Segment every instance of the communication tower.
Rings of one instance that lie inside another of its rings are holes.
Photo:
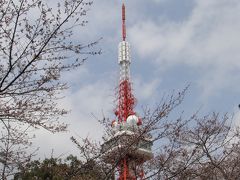
[[[104,154],[104,158],[105,162],[113,165],[113,167],[117,167],[119,177],[118,180],[133,180],[142,179],[144,175],[141,166],[143,163],[149,160],[153,157],[152,149],[152,140],[140,131],[142,124],[142,119],[138,116],[134,110],[136,104],[136,100],[132,92],[130,77],[130,66],[131,62],[130,49],[130,44],[126,40],[127,35],[126,30],[126,22],[125,6],[126,5],[122,4],[122,40],[119,44],[118,59],[118,63],[120,67],[120,76],[118,88],[117,99],[117,105],[115,111],[116,120],[112,121],[112,127],[114,131],[114,135],[107,140],[102,146],[102,151]]]

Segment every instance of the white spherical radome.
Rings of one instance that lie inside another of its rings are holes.
[[[127,119],[127,121],[126,121],[128,125],[137,125],[138,121],[138,117],[135,115],[130,115]]]

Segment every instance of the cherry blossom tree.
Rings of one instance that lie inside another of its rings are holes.
[[[1,124],[0,159],[0,167],[2,179],[6,179],[8,175],[14,172],[15,167],[21,165],[32,156],[26,155],[26,149],[31,143],[32,136],[28,135],[30,130],[38,128],[43,128],[54,133],[66,130],[67,125],[58,121],[59,117],[67,113],[66,109],[62,109],[57,106],[57,101],[61,96],[61,92],[68,87],[66,82],[62,82],[60,78],[63,72],[69,71],[78,67],[91,55],[100,54],[101,50],[95,50],[95,46],[99,40],[88,43],[79,42],[74,36],[74,31],[87,24],[86,15],[92,4],[92,1],[82,0],[70,0],[54,1],[54,5],[50,6],[45,2],[41,0],[1,0],[0,3],[0,120]]]

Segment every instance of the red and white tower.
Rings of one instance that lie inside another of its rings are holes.
[[[140,129],[142,124],[142,121],[140,117],[138,117],[134,110],[136,100],[132,92],[130,77],[130,66],[131,62],[130,49],[130,44],[126,40],[126,23],[125,25],[126,17],[125,10],[125,6],[123,3],[122,8],[122,40],[119,44],[119,50],[118,63],[120,67],[120,75],[118,91],[118,99],[117,106],[115,110],[116,120],[113,121],[112,126],[115,132],[114,136],[109,138],[102,146],[102,151],[104,154],[104,158],[105,162],[112,164],[117,167],[118,172],[119,176],[118,180],[135,180],[143,178],[143,172],[141,168],[141,165],[148,160],[152,158],[153,154],[151,150],[152,144],[152,140],[148,137],[141,133]]]
[[[135,102],[136,102],[134,97],[132,93],[130,78],[130,66],[131,62],[130,51],[130,45],[126,40],[126,32],[125,17],[126,19],[125,10],[125,6],[123,3],[122,8],[122,42],[119,43],[119,54],[118,61],[120,68],[119,93],[118,91],[118,105],[115,114],[117,116],[119,124],[121,122],[126,122],[128,116],[133,115],[135,114],[134,110]]]

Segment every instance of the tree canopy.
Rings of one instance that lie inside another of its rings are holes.
[[[79,160],[76,156],[69,155],[69,156],[64,159],[64,160],[57,158],[48,158],[41,161],[38,160],[28,163],[24,169],[23,169],[18,173],[14,176],[14,180],[26,179],[34,179],[45,180],[49,179],[50,180],[85,180],[87,179],[92,180],[97,179],[102,176],[102,168],[99,166],[93,161],[84,164],[84,163]]]

